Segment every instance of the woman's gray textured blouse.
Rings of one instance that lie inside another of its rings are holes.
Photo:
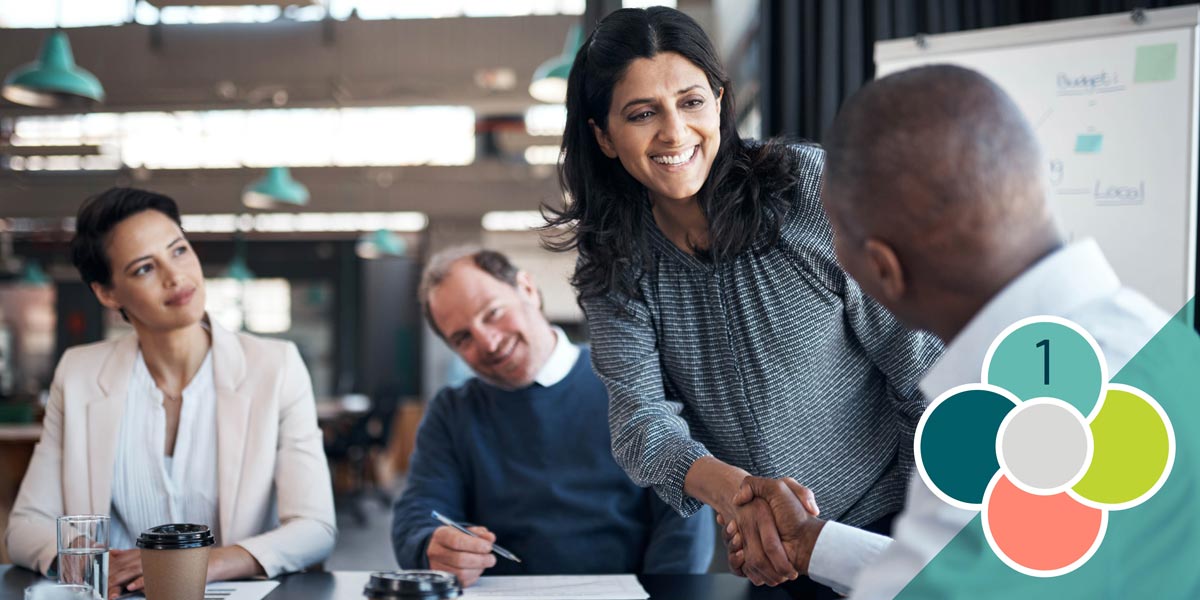
[[[583,300],[592,340],[594,367],[610,393],[610,420],[614,457],[636,483],[653,487],[667,503],[689,516],[702,505],[682,491],[685,476],[695,460],[710,454],[759,476],[792,477],[813,490],[824,517],[859,527],[900,509],[913,465],[913,430],[927,402],[916,387],[921,376],[941,352],[941,344],[931,336],[909,332],[886,310],[868,297],[838,266],[833,249],[831,228],[820,205],[819,192],[824,153],[818,147],[796,146],[799,180],[777,244],[714,264],[682,252],[659,231],[648,211],[645,217],[654,272],[640,278],[641,298],[626,302],[615,294]]]

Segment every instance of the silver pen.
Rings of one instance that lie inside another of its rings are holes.
[[[469,530],[465,527],[434,510],[432,513],[432,517],[442,523],[466,534],[473,537],[483,539],[479,535]],[[492,543],[492,552],[507,559],[520,563],[523,562],[516,555],[497,544]]]

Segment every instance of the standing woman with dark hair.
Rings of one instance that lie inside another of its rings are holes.
[[[547,244],[558,251],[577,247],[580,257],[573,279],[591,330],[594,368],[609,388],[613,450],[618,461],[638,484],[653,486],[665,501],[686,515],[709,503],[731,527],[731,565],[757,583],[778,584],[807,571],[816,580],[845,592],[850,582],[836,551],[822,554],[848,527],[814,519],[821,542],[810,557],[785,556],[771,508],[760,498],[734,498],[746,475],[778,478],[806,500],[809,511],[844,524],[888,532],[892,515],[900,510],[913,464],[913,431],[926,402],[917,389],[918,378],[941,352],[935,339],[906,331],[892,315],[866,296],[836,263],[831,229],[819,202],[823,154],[819,147],[747,142],[738,137],[731,85],[707,36],[691,18],[671,8],[621,9],[603,19],[578,52],[569,78],[561,182],[571,201],[550,219],[550,226],[566,227],[566,235]],[[888,541],[876,535],[874,551]]]
[[[133,547],[142,530],[168,523],[198,523],[210,526],[218,546],[209,554],[208,580],[233,579],[295,571],[325,560],[333,547],[336,533],[331,486],[308,373],[293,344],[226,331],[206,318],[204,281],[200,263],[182,230],[177,205],[167,196],[134,189],[114,188],[88,200],[80,210],[71,247],[74,263],[103,306],[120,311],[136,333],[114,340],[68,349],[59,363],[50,392],[43,431],[16,500],[4,539],[14,563],[45,573],[52,572],[56,557],[56,518],[67,514],[99,514],[111,517],[109,581],[110,597],[142,589],[140,552]]]

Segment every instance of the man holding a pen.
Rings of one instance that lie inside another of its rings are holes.
[[[711,559],[714,537],[712,514],[705,512],[684,520],[649,490],[635,486],[612,458],[607,416],[608,400],[605,388],[592,371],[588,348],[573,345],[562,330],[551,326],[541,311],[541,297],[529,274],[514,267],[503,254],[476,248],[461,248],[443,252],[430,259],[418,292],[428,323],[478,375],[459,387],[443,389],[430,403],[418,434],[406,489],[394,509],[393,543],[398,563],[402,568],[431,568],[453,572],[468,586],[484,573],[500,574],[704,573]]]

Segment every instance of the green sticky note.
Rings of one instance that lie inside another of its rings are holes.
[[[1100,151],[1103,137],[1102,134],[1081,134],[1077,136],[1075,148],[1075,153],[1096,153]]]
[[[1134,78],[1135,83],[1170,81],[1175,79],[1177,51],[1177,43],[1141,46],[1136,49],[1136,56]]]

